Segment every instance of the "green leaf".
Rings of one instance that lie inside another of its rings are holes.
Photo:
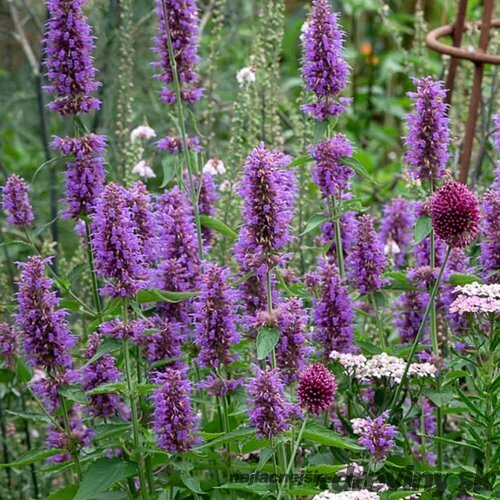
[[[61,389],[60,390],[60,394],[65,398],[70,401],[84,404],[89,403],[85,392],[77,387],[66,387]]]
[[[461,286],[475,283],[482,284],[485,282],[479,277],[471,274],[455,273],[449,277],[448,282],[456,286]]]
[[[288,164],[285,168],[292,168],[306,164],[313,161],[313,158],[309,156],[301,156],[299,157],[298,157]]]
[[[204,494],[204,492],[201,488],[199,479],[196,477],[192,477],[184,474],[180,476],[182,481],[189,490],[198,494]]]
[[[270,447],[260,450],[259,460],[259,463],[256,469],[256,471],[260,471],[268,461],[273,455],[274,453],[274,449]]]
[[[330,220],[330,217],[324,214],[314,214],[309,220],[306,225],[306,226],[305,230],[300,234],[302,235],[306,234],[312,231],[318,227],[320,225],[325,222]]]
[[[178,164],[178,159],[174,156],[167,156],[162,159],[161,163],[163,175],[162,184],[158,187],[161,189],[165,188],[173,178],[175,175],[178,167],[177,162]]]
[[[223,435],[203,444],[197,448],[199,450],[204,448],[217,446],[231,442],[241,441],[241,440],[251,436],[255,436],[255,430],[250,428],[240,428],[242,429],[237,429],[228,433],[223,434]]]
[[[410,282],[405,273],[398,271],[394,271],[392,272],[387,272],[382,275],[382,279],[390,279],[390,284],[384,286],[384,288],[395,290],[411,290],[415,289],[414,285]]]
[[[127,387],[124,383],[118,382],[112,382],[110,383],[105,383],[100,385],[93,389],[85,392],[88,395],[106,394],[111,393],[118,393],[127,389]]]
[[[322,490],[312,485],[308,487],[309,486],[305,485],[303,486],[293,486],[289,488],[286,489],[287,493],[292,496],[305,497],[305,496],[309,497],[317,494],[321,492]]]
[[[231,228],[223,222],[216,218],[205,214],[200,214],[200,223],[206,227],[214,230],[229,238],[234,239],[238,237],[238,233]]]
[[[361,164],[359,160],[353,157],[344,157],[340,159],[344,164],[350,167],[360,176],[365,178],[375,185],[379,185],[368,173],[365,167]]]
[[[26,383],[30,381],[33,375],[32,369],[20,359],[18,359],[16,365],[17,375],[22,382]]]
[[[19,458],[13,462],[0,464],[0,467],[23,467],[42,460],[49,457],[56,455],[64,451],[61,449],[41,449],[39,450],[33,450],[23,455]]]
[[[87,362],[84,366],[87,366],[95,362],[107,353],[110,353],[118,350],[122,348],[122,343],[116,339],[108,337],[106,337],[99,346],[94,356],[90,359]]]
[[[280,332],[275,328],[267,327],[260,328],[256,339],[257,355],[257,359],[261,360],[266,358],[268,354],[272,352],[278,342],[280,337]]]
[[[318,464],[316,465],[310,465],[305,468],[306,473],[311,474],[325,475],[328,474],[334,474],[341,470],[346,469],[347,465]]]
[[[70,485],[58,490],[46,497],[46,500],[73,500],[74,497],[78,489],[78,485]]]
[[[421,215],[418,219],[415,226],[414,233],[414,243],[417,244],[423,240],[427,236],[428,236],[432,229],[432,226],[430,217],[426,215]]]
[[[382,350],[380,347],[370,342],[362,340],[355,340],[354,342],[356,346],[360,347],[363,353],[363,354],[376,355],[381,354]]]
[[[197,296],[200,292],[179,292],[165,291],[154,289],[145,289],[139,291],[136,296],[136,301],[139,303],[158,302],[162,302],[177,303]]]
[[[47,166],[51,164],[60,160],[62,158],[58,157],[57,157],[50,159],[43,163],[37,168],[32,177],[30,185],[34,185],[35,180],[39,173]]]
[[[119,459],[108,459],[102,458],[91,464],[84,474],[77,494],[73,500],[89,500],[97,493],[102,492],[107,490],[115,484],[131,476],[136,474],[136,466],[131,463],[125,462]]]
[[[454,395],[451,391],[447,392],[440,392],[432,390],[427,390],[423,392],[437,407],[441,407],[446,405],[453,399]]]
[[[35,423],[43,423],[47,424],[50,423],[50,420],[46,415],[32,412],[21,412],[10,410],[4,410],[9,414],[21,419],[34,422]]]
[[[246,492],[250,493],[257,496],[268,496],[269,492],[269,485],[266,483],[254,483],[250,485],[245,483],[234,483],[227,483],[220,486],[214,487],[217,489],[232,490]]]
[[[364,450],[365,449],[350,440],[327,428],[316,423],[311,422],[306,428],[303,433],[303,439],[328,446],[343,449],[348,449],[358,451]]]

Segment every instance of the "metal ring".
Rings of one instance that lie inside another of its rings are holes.
[[[444,25],[433,30],[426,35],[426,42],[428,47],[440,53],[448,55],[457,58],[470,60],[477,63],[487,63],[496,65],[500,65],[500,56],[499,56],[477,51],[471,52],[464,49],[443,44],[437,41],[441,37],[452,35],[454,27],[453,23],[448,25]],[[465,27],[464,31],[471,28],[481,26],[481,22],[471,22],[465,23]],[[491,22],[491,27],[496,28],[500,27],[500,19],[493,19]]]

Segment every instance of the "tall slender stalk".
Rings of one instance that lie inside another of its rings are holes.
[[[69,446],[69,450],[73,459],[76,473],[77,474],[78,482],[80,482],[82,477],[82,472],[80,463],[79,458],[79,451],[75,448],[75,444],[73,439],[70,421],[69,416],[64,397],[60,394],[59,396],[64,425],[65,432],[67,436]]]
[[[30,464],[30,468],[33,487],[34,498],[39,498],[39,489],[37,477],[36,472],[35,463]],[[26,445],[28,452],[32,450],[31,438],[28,420],[25,421],[24,430],[26,442]],[[21,387],[20,392],[21,408],[24,414],[26,411],[26,403],[23,391]]]
[[[86,247],[87,257],[92,284],[92,288],[94,303],[99,319],[102,320],[102,308],[101,299],[99,295],[97,280],[97,276],[95,271],[93,251],[91,243],[91,233],[90,226],[88,220],[85,220],[86,240]]]
[[[338,207],[336,202],[335,197],[331,196],[331,213],[332,221],[334,225],[335,236],[335,240],[337,259],[338,268],[340,277],[342,280],[345,276],[345,272],[343,252],[343,247],[341,231],[340,211],[341,205],[341,199],[339,198]]]
[[[385,337],[385,333],[381,322],[377,303],[375,298],[374,293],[370,293],[370,300],[374,309],[376,324],[378,332],[381,348],[384,349],[388,346],[387,345]]]

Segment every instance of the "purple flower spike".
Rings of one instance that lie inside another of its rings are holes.
[[[66,203],[69,207],[64,213],[64,217],[77,219],[81,216],[92,212],[95,202],[102,192],[105,180],[104,161],[103,155],[105,144],[105,139],[102,135],[90,134],[80,138],[64,137],[66,138],[55,137],[52,146],[60,151],[63,156],[74,156],[74,161],[67,163],[66,180]]]
[[[357,225],[357,221],[355,212],[349,211],[343,213],[340,218],[340,226],[342,242],[342,247],[344,255],[345,256],[349,253],[355,242],[355,237]],[[336,260],[335,228],[332,221],[328,220],[320,226],[321,234],[318,241],[321,246],[329,245],[327,252],[328,256]]]
[[[398,308],[395,312],[395,323],[402,341],[408,343],[412,342],[415,338],[423,318],[428,301],[428,292],[409,291],[401,294],[400,298],[397,299],[396,304]],[[428,325],[423,336],[425,337],[428,332]]]
[[[315,162],[312,172],[313,181],[318,185],[324,198],[334,197],[339,198],[348,186],[349,180],[354,173],[352,168],[342,163],[342,158],[351,156],[353,152],[351,144],[345,135],[338,133],[314,146],[309,146],[309,151]]]
[[[18,264],[21,269],[21,273],[18,282],[19,290],[17,294],[18,306],[17,322],[24,337],[25,350],[30,361],[33,366],[43,368],[70,368],[72,361],[69,351],[76,341],[69,332],[67,323],[65,319],[66,310],[55,310],[60,301],[55,292],[51,291],[52,281],[45,276],[45,265],[50,261],[37,256],[30,256],[27,262]]]
[[[483,272],[490,282],[500,282],[500,273],[497,272],[500,268],[500,189],[490,189],[484,193],[482,202],[483,216],[482,231],[485,239],[481,242],[481,254],[480,256]]]
[[[430,213],[432,224],[437,236],[450,246],[456,248],[462,248],[471,244],[479,236],[481,216],[478,199],[465,185],[452,181],[450,181],[439,189],[431,198]]]
[[[90,95],[101,86],[95,79],[96,70],[93,65],[92,51],[94,45],[90,27],[82,11],[82,7],[88,0],[48,0],[47,5],[50,16],[47,25],[44,42],[45,64],[47,68],[47,77],[50,83],[46,88],[47,92],[54,94],[55,100],[49,104],[49,109],[64,115],[76,115],[80,113],[86,113],[100,108],[100,101]]]
[[[187,378],[185,369],[178,370],[167,367],[163,373],[157,373],[154,382],[158,387],[154,389],[152,398],[154,410],[152,418],[154,430],[157,436],[157,443],[163,449],[172,453],[181,453],[189,450],[197,442],[196,433],[197,420],[193,413],[190,400],[191,384]]]
[[[249,269],[264,271],[271,269],[281,260],[276,254],[284,249],[291,240],[289,229],[293,214],[293,206],[296,189],[294,172],[285,168],[291,159],[278,150],[270,151],[262,143],[252,150],[246,161],[244,175],[242,182],[241,193],[244,201],[242,212],[243,224],[235,250],[236,258],[245,273]]]
[[[173,70],[168,50],[167,35],[164,12],[162,4],[164,2],[167,15],[168,26],[172,44],[176,67],[181,86],[181,100],[188,103],[197,102],[203,95],[203,90],[199,85],[199,79],[196,69],[199,60],[198,53],[198,30],[199,20],[196,5],[196,0],[156,0],[156,14],[158,18],[158,30],[153,51],[159,56],[159,60],[152,63],[153,67],[159,68],[160,72],[156,77],[165,84],[161,94],[162,100],[168,104],[176,104],[176,95],[174,89],[170,88],[174,81]]]
[[[347,85],[348,74],[350,69],[342,54],[344,33],[338,26],[338,15],[332,12],[328,0],[314,0],[311,12],[304,26],[302,38],[304,50],[302,72],[306,88],[314,94],[314,102],[303,105],[302,109],[317,120],[322,121],[342,113],[349,99],[339,98],[339,94]]]
[[[16,326],[1,321],[0,326],[0,352],[6,364],[10,368],[14,368],[16,360],[20,333]]]
[[[20,227],[27,227],[31,225],[34,220],[33,210],[29,201],[28,192],[30,188],[23,178],[15,174],[11,174],[7,179],[6,184],[2,189],[3,198],[2,201],[2,206],[5,211],[9,213],[7,220],[8,223]]]
[[[379,276],[384,272],[386,264],[381,245],[374,228],[374,219],[368,215],[364,215],[359,218],[355,245],[347,257],[348,278],[361,294],[368,294],[380,290],[383,284],[383,280]]]
[[[336,266],[334,263],[324,263],[320,271],[320,293],[319,298],[314,300],[314,311],[313,316],[316,327],[316,332],[313,338],[317,342],[324,348],[324,355],[328,357],[331,351],[335,350],[343,353],[352,351],[354,334],[353,329],[353,310],[347,287],[343,285]]]
[[[335,378],[323,364],[317,363],[310,366],[301,373],[297,390],[297,395],[301,406],[311,413],[318,415],[328,409],[333,401],[337,386]]]
[[[211,373],[206,379],[202,381],[198,384],[198,388],[207,390],[208,395],[222,397],[228,394],[236,391],[239,387],[243,385],[244,381],[242,378],[236,379],[225,379],[217,377],[215,374]]]
[[[297,406],[286,401],[284,395],[284,385],[279,373],[278,369],[271,369],[264,371],[255,366],[256,376],[250,379],[247,387],[247,391],[250,397],[247,401],[248,409],[248,413],[252,426],[256,428],[258,437],[265,437],[269,439],[290,428],[290,419],[298,417],[300,411]]]
[[[427,77],[420,79],[413,79],[418,91],[408,93],[413,103],[413,112],[407,115],[406,119],[409,129],[405,140],[408,150],[404,159],[411,167],[410,173],[414,178],[422,180],[429,179],[441,179],[444,175],[445,167],[449,157],[448,150],[450,135],[447,113],[448,107],[444,102],[446,92],[441,81],[433,81],[431,77]]]
[[[201,279],[201,293],[196,303],[194,319],[196,344],[201,349],[196,360],[201,366],[216,368],[222,365],[229,365],[236,357],[230,353],[231,347],[238,342],[240,337],[236,330],[237,318],[235,313],[236,301],[236,293],[228,282],[229,270],[214,264],[207,264]]]
[[[145,284],[144,280],[146,273],[136,226],[130,209],[127,203],[128,194],[126,190],[114,183],[110,183],[105,188],[101,196],[97,201],[91,225],[92,239],[91,243],[94,251],[96,272],[107,281],[101,293],[115,297],[133,297]]]

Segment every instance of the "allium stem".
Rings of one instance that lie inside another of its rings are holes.
[[[279,492],[276,500],[281,500],[284,494],[284,489],[289,475],[293,466],[295,459],[302,437],[304,431],[306,426],[308,414],[306,413],[303,420],[302,425],[294,445],[292,451],[285,473],[285,475],[281,484]]]
[[[342,201],[340,197],[339,200],[338,207],[336,203],[335,197],[332,196],[331,199],[332,217],[334,225],[335,231],[335,239],[337,259],[340,278],[343,279],[345,275],[342,238],[341,229],[341,219],[340,221],[341,210],[340,210]]]
[[[430,295],[428,304],[425,311],[414,341],[402,376],[401,381],[397,388],[391,407],[390,413],[393,415],[395,411],[402,403],[402,401],[398,402],[399,397],[403,388],[407,381],[409,369],[418,346],[426,323],[429,317],[432,306],[435,300],[440,283],[452,248],[448,246],[437,278]]]
[[[124,337],[123,342],[123,350],[128,392],[130,401],[133,432],[134,449],[137,459],[137,466],[139,474],[140,488],[140,492],[141,496],[144,500],[148,499],[148,488],[145,474],[143,466],[142,455],[139,451],[141,444],[140,433],[136,400],[136,389],[133,385],[130,359],[129,346],[128,340]],[[128,301],[125,297],[123,300],[123,320],[124,328],[126,328],[128,317]]]
[[[167,38],[167,45],[173,77],[176,96],[176,103],[179,123],[183,145],[183,153],[188,173],[189,184],[190,184],[187,194],[191,199],[193,204],[197,235],[199,261],[203,263],[203,247],[198,196],[194,181],[193,168],[191,161],[190,150],[186,131],[183,105],[181,95],[181,87],[177,67],[168,20],[168,16],[166,7],[165,0],[161,1],[165,23],[165,27]]]
[[[102,306],[101,301],[98,290],[97,277],[94,266],[94,260],[93,251],[91,243],[91,232],[89,223],[87,219],[85,219],[86,240],[86,246],[87,256],[90,274],[91,276],[94,305],[96,309],[99,320],[102,320]]]

